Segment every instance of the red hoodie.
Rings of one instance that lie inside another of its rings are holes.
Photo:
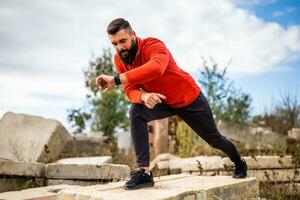
[[[163,102],[174,108],[178,108],[186,106],[193,102],[199,94],[201,90],[192,77],[185,71],[178,67],[171,54],[163,42],[155,38],[151,38],[141,39],[137,37],[138,50],[133,65],[124,64],[120,59],[119,55],[116,53],[114,57],[115,67],[118,74],[125,73],[129,84],[123,85],[123,89],[132,103],[142,103],[140,98],[142,91],[149,92],[159,93],[167,97]]]

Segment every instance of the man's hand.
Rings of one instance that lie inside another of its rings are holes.
[[[114,76],[111,76],[103,74],[99,76],[96,79],[96,83],[99,88],[101,92],[104,92],[112,90],[115,86]]]
[[[150,109],[154,108],[156,104],[161,103],[162,103],[163,98],[164,99],[165,99],[167,98],[163,95],[158,93],[148,93],[144,92],[146,93],[142,93],[141,97],[141,101],[144,102],[145,105]]]

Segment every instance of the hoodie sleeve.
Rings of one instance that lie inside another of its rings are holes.
[[[122,84],[123,91],[124,91],[126,95],[132,103],[137,103],[142,104],[141,99],[140,101],[140,97],[142,93],[142,92],[137,85],[131,84],[125,84],[127,85]],[[120,74],[125,72],[125,70],[121,63],[120,62],[119,57],[118,59],[116,55],[114,57],[115,68],[118,74]]]
[[[169,62],[169,53],[166,47],[162,42],[158,40],[155,40],[148,44],[147,45],[143,50],[145,54],[149,59],[149,61],[142,65],[132,70],[125,72],[125,75],[127,79],[129,84],[141,84],[150,81],[159,77],[162,76]]]

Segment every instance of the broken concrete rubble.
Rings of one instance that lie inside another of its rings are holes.
[[[49,163],[56,160],[65,144],[70,137],[70,135],[68,132],[60,122],[55,120],[42,118],[43,117],[34,116],[23,114],[18,114],[10,112],[6,112],[0,121],[0,157],[16,161]]]
[[[155,178],[155,186],[150,188],[146,188],[138,190],[129,191],[122,188],[123,182],[114,183],[105,185],[99,185],[83,187],[66,190],[62,190],[58,193],[57,200],[94,199],[110,200],[125,199],[140,199],[155,200],[159,199],[170,200],[181,199],[208,200],[219,199],[236,200],[249,199],[258,197],[258,181],[254,178],[236,179],[226,176],[219,176],[211,177],[199,176],[184,174],[174,175]]]

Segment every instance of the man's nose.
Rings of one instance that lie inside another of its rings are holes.
[[[118,44],[117,47],[119,51],[121,51],[125,49],[124,45],[122,44]]]

